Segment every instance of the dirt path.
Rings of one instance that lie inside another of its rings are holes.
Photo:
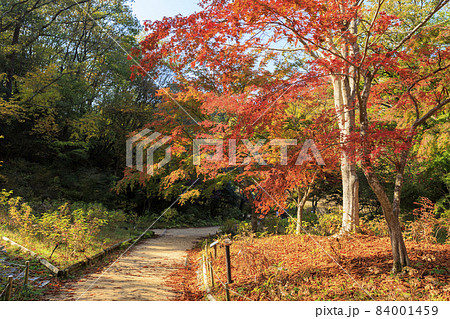
[[[174,298],[175,294],[169,287],[165,286],[165,277],[175,270],[178,264],[183,264],[186,257],[186,250],[192,248],[194,242],[198,239],[217,232],[218,227],[177,229],[163,230],[153,230],[160,237],[144,240],[130,249],[130,251],[119,260],[93,285],[94,280],[100,276],[101,272],[88,275],[74,283],[68,284],[63,288],[61,293],[52,300],[57,300],[122,301],[137,300],[141,301],[156,300],[166,300]],[[86,290],[92,285],[90,289]]]

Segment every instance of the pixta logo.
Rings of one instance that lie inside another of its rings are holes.
[[[136,170],[144,172],[144,149],[146,152],[146,172],[149,176],[154,174],[154,155],[155,151],[170,141],[171,137],[165,136],[157,132],[151,133],[149,129],[144,129],[135,135],[129,138],[126,143],[126,166],[133,168],[133,158],[134,152],[136,159]],[[259,152],[262,146],[266,144],[266,140],[262,139],[253,143],[246,139],[239,141],[230,138],[227,142],[229,146],[228,157],[230,166],[243,165],[251,164],[252,158],[261,166],[268,165]],[[218,139],[193,139],[193,163],[196,167],[201,164],[202,154],[202,147],[207,146],[213,146],[215,150],[214,154],[207,153],[203,158],[207,161],[224,161],[224,140]],[[295,165],[301,165],[305,162],[315,160],[316,164],[321,166],[326,165],[318,149],[313,140],[307,139],[303,144],[296,160]],[[291,139],[275,139],[268,142],[270,146],[279,147],[280,153],[280,165],[288,165],[288,146],[297,146],[297,140]],[[249,154],[239,165],[236,158],[237,143],[243,143]],[[157,163],[157,169],[161,168],[171,160],[171,146],[169,145],[165,150],[165,155],[164,159]],[[312,152],[313,158],[308,154]]]
[[[148,136],[149,133],[151,133],[149,129],[145,129],[126,140],[126,166],[131,168],[134,167],[133,160],[134,149],[135,149],[136,163],[136,170],[144,172],[144,150],[146,150],[146,172],[149,176],[154,174],[154,155],[155,151],[171,140],[171,137],[161,135],[161,133],[155,132]],[[157,164],[157,169],[161,168],[171,160],[171,146],[169,145],[165,150],[165,158]]]
[[[201,146],[215,146],[215,155],[209,154],[204,158],[208,161],[222,161],[224,158],[224,141],[220,139],[194,139],[193,150],[193,164],[197,166],[201,164]],[[254,144],[246,138],[240,141],[248,151],[249,156],[244,159],[240,165],[248,165],[254,159],[258,165],[264,166],[268,165],[259,152],[259,151],[266,143],[266,139],[260,139]],[[307,139],[302,146],[301,150],[296,160],[295,165],[301,165],[305,162],[309,161],[313,161],[313,158],[308,154],[309,150],[312,154],[317,165],[323,166],[325,163],[316,145],[312,139]],[[280,165],[288,165],[288,146],[297,146],[297,140],[293,139],[274,139],[267,142],[272,146],[280,147]],[[230,166],[238,165],[236,160],[237,146],[238,141],[235,139],[229,139],[228,142],[229,148],[228,157]]]

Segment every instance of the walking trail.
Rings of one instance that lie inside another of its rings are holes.
[[[137,300],[141,301],[156,300],[173,300],[176,296],[175,292],[165,285],[165,278],[172,272],[178,268],[180,264],[184,264],[187,255],[186,250],[192,248],[195,241],[201,238],[217,232],[218,227],[175,229],[165,230],[159,229],[153,230],[158,237],[144,240],[134,246],[119,260],[94,284],[92,283],[103,273],[100,272],[88,275],[76,282],[67,284],[53,300],[113,301],[124,301]]]

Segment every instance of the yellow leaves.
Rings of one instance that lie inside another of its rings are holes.
[[[8,102],[1,98],[0,99],[0,119],[4,119],[17,116],[21,110],[21,107],[14,101],[10,101]]]
[[[200,191],[197,189],[192,189],[184,193],[180,196],[180,204],[183,205],[188,201],[189,201],[192,203],[198,198],[200,197]]]
[[[48,114],[38,118],[36,121],[34,126],[32,130],[34,133],[45,136],[43,137],[45,138],[49,138],[56,137],[60,130],[60,129],[53,114],[53,112],[49,111]]]
[[[187,176],[184,170],[180,169],[179,169],[172,171],[168,176],[164,178],[163,185],[164,187],[168,187],[178,181],[185,179]]]

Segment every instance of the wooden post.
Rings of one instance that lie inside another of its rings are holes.
[[[210,272],[209,265],[210,267],[208,252],[207,254],[207,250],[205,250],[205,258],[206,270],[208,274]]]
[[[227,301],[231,301],[229,290],[229,288],[228,283],[225,283],[226,299]]]
[[[214,247],[214,259],[218,258],[217,257],[217,246],[219,243],[219,241],[217,241],[213,242],[210,246],[210,247]]]
[[[9,276],[8,279],[8,286],[6,292],[6,301],[9,301],[11,299],[12,291],[13,280],[13,276]]]
[[[204,254],[203,257],[204,257],[203,261],[204,263],[204,267],[205,265],[204,269],[206,276],[206,283],[210,282],[209,281],[208,277],[209,271],[209,267],[208,258],[206,254]]]
[[[204,254],[202,254],[202,262],[203,284],[206,290],[207,288],[208,290],[208,285],[207,270],[206,259]]]
[[[25,268],[26,266],[25,270],[24,281],[24,286],[28,285],[29,279],[29,268],[30,262],[28,261],[25,262]]]
[[[233,283],[233,281],[231,275],[231,266],[230,249],[231,243],[232,243],[230,239],[226,239],[224,242],[226,251],[226,259],[227,277],[227,282],[228,284]]]
[[[211,286],[213,289],[215,285],[214,278],[214,273],[212,263],[213,262],[209,261],[210,272],[211,280]]]

